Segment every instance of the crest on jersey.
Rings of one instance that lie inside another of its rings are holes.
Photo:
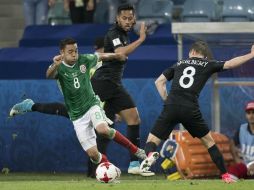
[[[86,66],[84,65],[80,65],[80,69],[81,73],[85,73],[86,71]]]

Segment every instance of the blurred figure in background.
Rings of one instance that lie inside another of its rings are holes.
[[[48,6],[50,6],[54,5],[55,1],[56,0],[23,0],[23,5],[25,20],[26,26],[31,25],[40,25],[47,24],[48,22],[47,18],[48,10]]]
[[[93,23],[93,17],[96,5],[96,1],[94,0],[64,0],[64,6],[65,10],[70,12],[70,17],[73,24],[88,23]]]
[[[236,164],[233,165],[229,167],[228,171],[232,174],[239,178],[254,178],[254,101],[252,101],[246,104],[245,110],[247,123],[242,124],[238,130],[235,134],[234,138],[231,144],[232,146],[233,154]]]

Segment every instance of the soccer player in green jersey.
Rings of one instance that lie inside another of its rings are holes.
[[[126,59],[126,56],[120,53],[109,53],[87,54],[78,54],[78,47],[76,41],[71,38],[65,38],[60,43],[60,55],[55,56],[53,59],[54,63],[49,67],[46,74],[47,78],[56,79],[58,80],[64,96],[65,104],[67,108],[69,116],[72,121],[79,141],[84,150],[86,151],[92,162],[98,164],[107,161],[107,157],[99,152],[97,148],[95,129],[97,133],[115,141],[126,148],[127,148],[140,159],[145,159],[146,157],[144,151],[133,144],[118,131],[108,126],[109,121],[106,117],[103,110],[100,106],[100,99],[95,95],[90,82],[90,76],[89,72],[92,67],[94,67],[99,60],[109,60],[116,59],[121,61]]]

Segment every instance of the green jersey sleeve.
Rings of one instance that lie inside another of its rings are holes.
[[[86,64],[87,69],[89,70],[93,67],[96,66],[96,65],[98,61],[98,55],[94,54],[83,54],[79,56],[81,57],[80,58],[84,61],[81,61]]]

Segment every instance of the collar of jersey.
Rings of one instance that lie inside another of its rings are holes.
[[[252,133],[250,125],[248,123],[247,129],[251,135],[254,135],[254,133]]]
[[[72,66],[67,64],[63,61],[62,60],[62,64],[66,66],[66,67],[73,68],[74,67],[76,63],[73,65]]]

